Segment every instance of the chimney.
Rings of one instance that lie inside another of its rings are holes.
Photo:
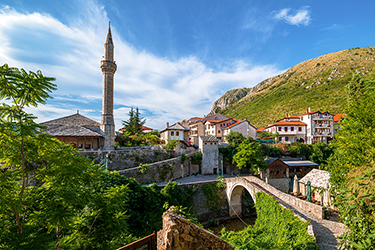
[[[308,111],[311,112],[311,108],[309,106]]]
[[[166,123],[167,129],[169,126],[169,122]]]
[[[307,108],[306,111],[307,115],[309,111],[308,110]]]

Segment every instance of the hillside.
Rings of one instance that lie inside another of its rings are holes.
[[[266,79],[252,88],[247,88],[231,90],[226,93],[215,102],[212,107],[211,113],[219,112],[226,116],[238,118],[247,119],[257,127],[265,126],[283,117],[285,113],[296,114],[304,113],[309,106],[313,110],[327,111],[334,113],[342,113],[345,107],[346,89],[345,87],[351,78],[353,73],[366,74],[374,70],[375,64],[375,47],[366,47],[345,50],[323,55],[319,57],[305,61],[293,67],[282,74]]]

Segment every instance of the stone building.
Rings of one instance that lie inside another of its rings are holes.
[[[218,174],[219,172],[219,144],[217,138],[214,136],[200,136],[199,139],[199,149],[201,150],[202,154],[201,170],[202,174]]]
[[[104,54],[103,59],[101,62],[101,68],[103,75],[103,87],[101,123],[92,120],[78,113],[73,115],[64,117],[41,123],[42,125],[47,127],[46,132],[50,135],[55,137],[64,143],[73,145],[76,149],[95,150],[101,149],[106,150],[114,150],[115,134],[115,127],[113,115],[113,108],[114,74],[117,67],[114,58],[114,47],[110,27],[109,27],[104,47]]]
[[[326,171],[317,169],[314,169],[311,171],[299,181],[299,188],[302,195],[302,196],[306,196],[306,186],[308,181],[310,181],[311,187],[311,191],[312,201],[315,202],[315,201],[320,202],[320,204],[327,207],[331,207],[330,185],[329,181],[330,177],[330,173]]]
[[[40,124],[47,127],[46,131],[50,135],[55,137],[66,144],[74,145],[72,146],[77,149],[90,150],[96,150],[100,148],[100,146],[104,139],[103,135],[102,137],[100,126],[101,124],[82,115],[81,116],[77,110],[77,114],[72,115],[60,118],[45,122]]]

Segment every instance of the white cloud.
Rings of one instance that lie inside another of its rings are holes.
[[[307,6],[303,8],[296,11],[289,9],[291,8],[286,8],[281,10],[274,13],[274,16],[276,19],[284,21],[292,25],[297,25],[297,26],[301,25],[305,25],[305,26],[309,25],[311,20],[310,12]]]
[[[45,105],[32,110],[39,118],[39,122],[73,114],[78,110],[83,110],[80,113],[98,121],[100,117],[102,89],[102,74],[99,67],[103,52],[103,45],[108,28],[106,13],[102,7],[96,5],[89,1],[90,9],[85,9],[80,18],[71,18],[68,25],[47,14],[35,13],[22,13],[10,8],[0,9],[0,64],[7,63],[11,66],[21,67],[34,71],[41,69],[44,75],[57,77],[58,91],[51,94],[56,98]],[[194,116],[202,116],[210,111],[212,103],[228,90],[241,87],[251,87],[268,77],[281,73],[274,65],[254,65],[241,61],[233,62],[234,67],[217,72],[205,65],[194,57],[181,58],[174,61],[138,51],[131,46],[116,32],[116,28],[112,26],[112,32],[115,48],[115,58],[118,68],[115,77],[115,114],[116,129],[121,128],[121,121],[127,119],[129,107],[139,107],[143,116],[147,119],[147,126],[159,129],[164,128],[166,122],[172,123],[182,119]],[[25,32],[27,32],[28,39],[24,39]]]

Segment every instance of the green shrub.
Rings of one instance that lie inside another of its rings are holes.
[[[254,226],[249,226],[242,231],[238,232],[228,232],[224,227],[221,232],[222,238],[231,244],[237,249],[297,249],[304,249],[313,250],[318,249],[314,237],[309,235],[307,231],[308,222],[303,222],[290,211],[290,210],[282,208],[273,198],[261,192],[256,194],[256,204],[257,218]]]

